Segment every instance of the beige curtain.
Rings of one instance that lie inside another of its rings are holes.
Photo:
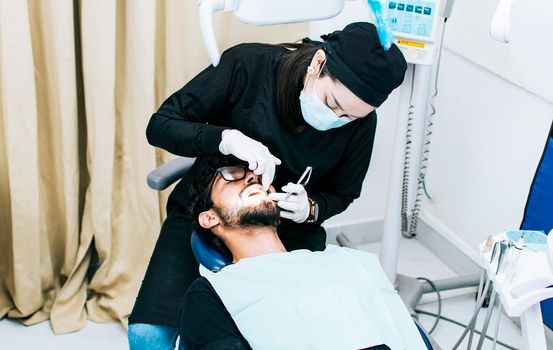
[[[210,63],[200,37],[196,0],[33,0],[0,0],[0,318],[6,316],[30,325],[50,318],[54,333],[70,332],[82,328],[87,320],[125,323],[133,304],[164,216],[164,207],[168,191],[158,193],[147,188],[145,180],[148,172],[172,157],[148,145],[145,138],[145,128],[150,116],[164,99]],[[221,50],[234,44],[249,41],[272,42],[294,41],[306,35],[306,25],[293,25],[252,28],[237,22],[230,14],[216,15],[216,29]],[[91,281],[87,278],[93,245],[98,253],[99,266]]]

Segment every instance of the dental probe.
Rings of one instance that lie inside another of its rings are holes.
[[[299,179],[296,184],[297,184],[301,185],[305,187],[308,183],[309,182],[312,171],[312,167],[311,166],[307,166],[305,170]],[[289,193],[288,193],[284,199],[285,200],[289,198],[293,193],[291,192]]]

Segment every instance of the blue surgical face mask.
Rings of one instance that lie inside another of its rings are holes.
[[[320,131],[325,131],[331,129],[340,127],[350,122],[351,120],[345,117],[338,117],[331,108],[328,107],[319,97],[315,90],[316,85],[324,66],[324,62],[315,81],[311,94],[307,95],[304,90],[302,90],[299,97],[300,101],[301,109],[304,120],[314,128]]]

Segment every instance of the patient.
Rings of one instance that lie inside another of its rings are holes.
[[[416,328],[401,300],[387,279],[374,255],[345,248],[330,246],[323,252],[312,252],[305,250],[287,252],[277,234],[276,228],[279,223],[279,208],[263,190],[259,177],[234,158],[215,156],[204,161],[204,166],[191,189],[194,200],[189,210],[198,233],[209,240],[219,250],[232,255],[233,263],[214,273],[200,266],[201,276],[190,286],[182,302],[180,336],[184,349],[426,349]]]

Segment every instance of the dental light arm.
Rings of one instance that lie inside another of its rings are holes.
[[[209,56],[214,66],[218,66],[220,55],[215,38],[212,19],[215,12],[231,12],[242,22],[253,25],[269,25],[313,21],[331,18],[343,11],[345,0],[226,0],[198,0],[201,33]],[[379,36],[383,46],[388,49],[394,41],[386,18],[386,6],[382,5],[382,0],[365,0],[369,8],[375,15]]]
[[[342,11],[345,0],[327,0],[323,1],[317,0],[242,0],[199,0],[199,11],[201,32],[210,58],[214,66],[218,65],[220,59],[220,55],[214,35],[212,17],[215,12],[232,12],[241,21],[248,24],[257,25],[268,25],[301,22],[324,19],[334,17]]]
[[[216,12],[231,12],[236,10],[238,6],[238,0],[199,0],[199,8],[200,26],[203,39],[205,45],[209,56],[213,62],[213,66],[217,66],[220,60],[220,56],[215,37],[213,23],[213,14]]]
[[[516,0],[500,0],[493,17],[491,22],[490,29],[490,36],[494,39],[505,43],[509,43],[509,37],[510,23],[511,11],[512,3]]]

